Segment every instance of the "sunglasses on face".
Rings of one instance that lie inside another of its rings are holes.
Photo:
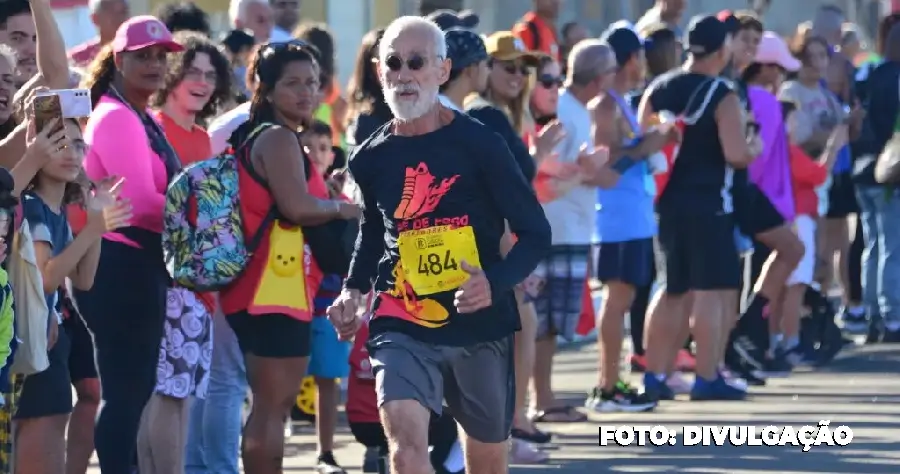
[[[427,62],[426,58],[423,56],[415,53],[405,60],[399,56],[394,54],[390,54],[386,58],[384,62],[385,65],[390,71],[397,72],[401,70],[405,64],[410,71],[418,71],[424,68]]]
[[[492,61],[491,64],[492,69],[495,65],[503,69],[506,73],[511,75],[520,74],[524,76],[529,75],[531,71],[530,67],[523,64],[518,66],[515,62],[501,61]]]
[[[563,77],[559,76],[545,75],[541,75],[537,80],[542,87],[546,89],[555,89],[563,86]]]

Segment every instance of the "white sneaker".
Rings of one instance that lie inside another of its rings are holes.
[[[292,421],[289,416],[285,422],[284,431],[284,436],[286,440],[293,436],[293,428]]]
[[[684,373],[680,372],[673,372],[666,380],[666,385],[676,394],[690,394],[692,387],[692,383]]]

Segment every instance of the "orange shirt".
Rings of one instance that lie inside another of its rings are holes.
[[[547,23],[533,12],[528,12],[512,29],[513,34],[520,39],[528,50],[536,51],[540,51],[551,56],[557,61],[561,60],[558,40],[555,28],[556,27]],[[536,31],[538,38],[535,38],[533,31]],[[534,25],[533,27],[528,24]]]

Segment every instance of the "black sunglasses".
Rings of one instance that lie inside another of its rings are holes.
[[[564,80],[563,76],[554,76],[546,74],[538,77],[537,81],[540,85],[546,89],[553,89],[558,88],[563,86]]]
[[[525,65],[521,65],[517,66],[515,62],[504,61],[500,61],[492,60],[490,64],[491,68],[492,66],[497,65],[503,69],[506,73],[513,75],[518,73],[524,76],[530,75],[531,71],[531,67]]]
[[[425,67],[427,61],[425,57],[415,53],[405,60],[399,56],[394,54],[389,54],[384,61],[385,66],[391,71],[396,72],[402,70],[404,63],[410,71],[418,71]]]

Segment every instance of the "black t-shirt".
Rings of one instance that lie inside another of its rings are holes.
[[[433,132],[415,136],[395,136],[390,123],[383,126],[352,153],[348,166],[363,196],[364,211],[355,254],[345,286],[366,293],[374,286],[377,294],[371,330],[372,336],[388,331],[402,332],[424,342],[455,346],[466,346],[477,342],[498,340],[519,329],[512,288],[529,275],[549,250],[551,236],[550,227],[533,191],[512,156],[504,140],[481,123],[457,112],[452,122]],[[430,286],[448,290],[427,292],[414,287],[415,283],[456,274],[459,262],[466,253],[465,248],[476,253],[491,285],[492,306],[472,314],[457,314],[454,304],[455,285],[446,281]],[[519,240],[505,259],[501,257],[499,243],[505,229],[504,220]],[[474,235],[474,247],[461,245],[454,235],[466,234]]]
[[[732,212],[731,191],[733,180],[733,170],[726,162],[718,134],[718,127],[715,120],[715,112],[718,105],[729,93],[733,93],[733,85],[728,81],[676,69],[659,77],[648,88],[649,100],[654,112],[668,111],[679,117],[694,118],[702,107],[702,112],[697,120],[685,126],[681,145],[673,164],[668,184],[659,198],[657,208],[660,213],[676,212],[695,214],[716,214]]]
[[[526,179],[530,184],[534,180],[537,170],[536,165],[527,148],[522,138],[513,127],[508,118],[500,109],[490,105],[478,105],[478,106],[467,108],[466,113],[486,125],[491,130],[503,137],[512,154],[519,166]]]

